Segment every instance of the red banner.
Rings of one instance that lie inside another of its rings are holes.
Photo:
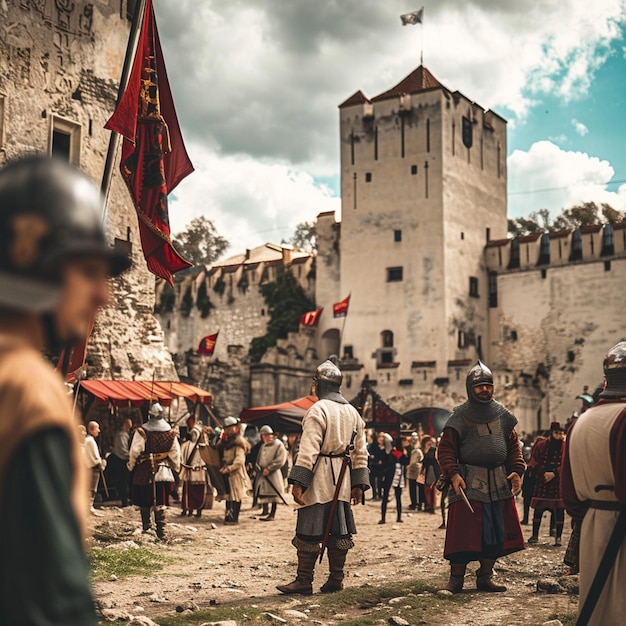
[[[347,316],[349,305],[350,300],[350,296],[349,296],[337,303],[333,304],[333,317],[336,318],[343,317]]]
[[[200,343],[197,351],[199,355],[200,354],[205,355],[212,356],[214,352],[219,332],[205,337],[200,341]]]
[[[323,311],[323,308],[312,311],[307,312],[302,315],[300,319],[300,324],[306,326],[310,326],[312,327],[317,326],[319,319]]]
[[[139,228],[144,256],[149,270],[172,284],[172,274],[191,265],[177,253],[171,244],[167,196],[194,169],[187,154],[182,137],[167,76],[151,0],[147,0],[143,23],[128,85],[114,113],[104,127],[123,135],[123,141],[120,167],[122,175],[128,187],[139,218]]]

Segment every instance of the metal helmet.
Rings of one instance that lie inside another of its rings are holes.
[[[315,384],[316,394],[319,399],[329,399],[346,405],[347,402],[341,393],[341,384],[343,380],[343,375],[337,366],[331,360],[327,360],[319,365],[314,374],[313,379]]]
[[[265,425],[261,427],[259,431],[259,434],[274,434],[274,432],[270,425]]]
[[[163,409],[162,405],[158,402],[154,402],[151,406],[148,412],[149,417],[154,418],[162,418],[164,410]]]
[[[80,256],[96,256],[109,261],[111,275],[116,276],[128,269],[131,263],[128,257],[108,245],[102,222],[102,198],[95,184],[78,169],[63,161],[40,155],[24,158],[10,163],[0,170],[0,305],[19,310],[40,313],[52,311],[61,297],[64,260]]]
[[[492,372],[482,361],[478,360],[477,362],[469,371],[466,378],[466,387],[468,398],[479,401],[473,393],[473,388],[480,385],[494,385],[493,376]]]
[[[163,406],[158,402],[154,402],[151,406],[148,412],[148,421],[141,426],[147,431],[162,432],[170,431],[171,427],[163,418]]]
[[[224,421],[224,428],[227,428],[231,426],[237,426],[240,424],[240,420],[238,418],[231,416],[227,416]]]
[[[613,346],[608,352],[603,363],[604,374],[606,381],[606,385],[603,391],[599,395],[600,398],[611,399],[626,398],[626,341],[622,341]]]

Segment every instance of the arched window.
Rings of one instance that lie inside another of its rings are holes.
[[[550,263],[550,238],[548,233],[544,233],[541,237],[540,242],[540,246],[539,257],[537,265],[544,265]]]
[[[519,238],[513,238],[510,243],[510,259],[508,264],[507,269],[516,269],[520,267],[520,245]]]
[[[604,226],[602,238],[602,243],[601,256],[610,256],[614,254],[614,231],[612,225],[609,223]]]
[[[571,250],[569,260],[571,261],[582,260],[583,256],[583,246],[582,235],[580,229],[575,229],[572,234],[571,245]]]
[[[394,344],[394,336],[392,331],[388,330],[384,330],[381,334],[381,342],[383,348],[392,348]]]

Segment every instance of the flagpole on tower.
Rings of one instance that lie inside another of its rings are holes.
[[[401,22],[403,26],[408,25],[414,25],[419,24],[422,26],[421,33],[420,60],[420,64],[423,65],[423,50],[424,46],[423,21],[424,7],[422,7],[418,10],[410,13],[404,14],[400,16]]]
[[[122,70],[116,103],[118,105],[127,86],[137,46],[145,12],[147,0],[138,0],[135,5],[133,17]],[[105,199],[103,214],[103,220],[106,215],[108,195],[112,177],[116,151],[118,143],[118,133],[111,131],[101,184],[101,192]]]

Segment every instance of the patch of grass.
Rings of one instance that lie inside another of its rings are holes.
[[[558,619],[562,622],[563,626],[575,626],[577,618],[577,611],[572,611],[574,612],[560,613],[556,612],[549,615],[547,620],[554,620]]]
[[[90,553],[90,561],[93,580],[107,580],[113,573],[119,578],[134,575],[147,575],[163,568],[171,559],[142,547],[124,549],[100,548],[93,548]]]
[[[275,613],[279,613],[279,611],[265,608],[253,608],[249,606],[243,606],[240,605],[228,607],[224,606],[180,615],[159,617],[157,622],[162,626],[197,626],[206,622],[233,620],[240,626],[245,626],[254,623],[258,625],[263,618],[260,617],[262,613],[267,611]]]
[[[258,624],[263,612],[270,612],[284,617],[282,604],[289,602],[288,606],[304,612],[311,604],[318,604],[318,608],[311,609],[310,618],[326,620],[337,614],[344,614],[340,621],[347,626],[372,626],[394,615],[401,616],[410,623],[419,623],[427,617],[429,621],[438,614],[443,614],[470,600],[462,595],[453,596],[416,595],[423,592],[435,592],[433,587],[420,581],[409,583],[394,583],[378,586],[368,584],[358,587],[349,587],[340,592],[332,594],[316,594],[310,597],[292,596],[279,596],[275,598],[265,598],[254,603],[254,607],[239,602],[193,613],[176,616],[159,617],[158,622],[164,626],[198,626],[205,622],[224,620],[235,620],[239,626]],[[398,603],[389,606],[388,600],[398,597],[404,598]],[[302,602],[295,607],[291,602],[296,598]]]

